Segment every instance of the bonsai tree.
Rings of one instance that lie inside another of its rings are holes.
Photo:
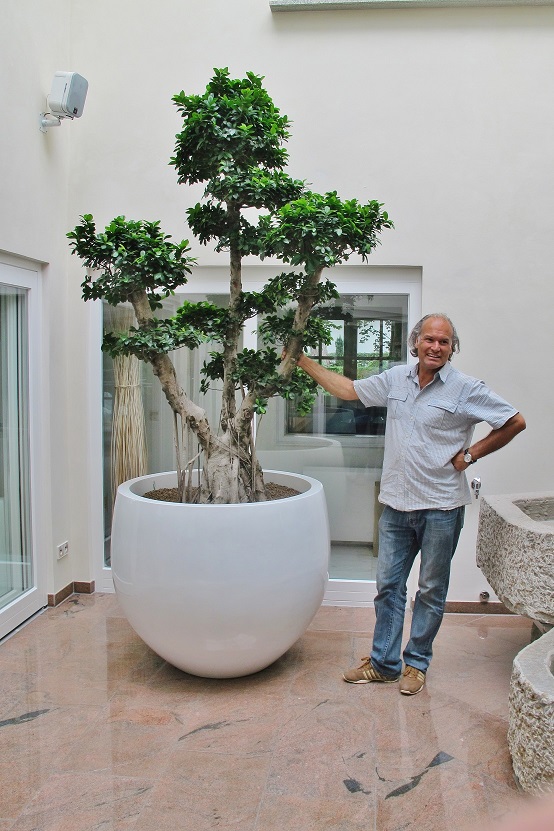
[[[198,498],[201,502],[230,503],[266,500],[262,470],[257,462],[252,436],[253,416],[264,412],[269,398],[278,395],[296,399],[301,413],[309,411],[317,387],[295,364],[303,348],[330,341],[329,325],[313,311],[339,294],[325,271],[357,254],[365,260],[378,243],[378,232],[393,225],[378,201],[341,200],[335,191],[319,195],[284,171],[288,155],[284,147],[290,123],[279,111],[262,85],[262,78],[248,72],[244,79],[232,79],[227,69],[216,69],[203,95],[176,94],[173,99],[183,120],[171,162],[181,184],[204,183],[204,200],[187,211],[188,226],[201,243],[229,253],[229,299],[225,309],[206,302],[184,302],[173,318],[164,320],[155,315],[163,299],[185,284],[194,264],[187,239],[176,243],[160,229],[160,222],[128,220],[119,215],[98,233],[92,216],[87,214],[68,236],[72,250],[88,269],[82,287],[84,300],[101,299],[112,305],[131,303],[137,322],[127,333],[105,335],[103,349],[113,356],[132,354],[150,363],[174,414],[178,482],[182,499],[186,499],[185,475],[191,461],[183,457],[185,430],[192,430],[200,448],[202,475]],[[221,346],[203,366],[202,392],[214,381],[223,388],[219,423],[209,424],[204,410],[186,395],[178,381],[169,353],[181,347],[192,349],[207,341]],[[261,291],[247,292],[242,286],[242,262],[248,255],[279,260],[276,272]],[[258,315],[262,321],[258,330],[263,347],[257,350],[238,349],[244,322]]]

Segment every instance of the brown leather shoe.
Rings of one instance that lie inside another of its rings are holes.
[[[373,682],[392,683],[398,681],[400,676],[394,677],[386,677],[374,668],[369,657],[363,657],[361,667],[348,670],[343,673],[343,679],[350,683],[363,684]]]
[[[422,690],[425,683],[425,673],[413,667],[406,665],[400,685],[400,693],[407,695],[414,695],[418,693]]]

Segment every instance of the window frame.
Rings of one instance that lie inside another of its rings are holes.
[[[383,9],[436,8],[453,7],[464,8],[481,7],[544,6],[554,5],[554,0],[269,0],[270,9],[272,13],[287,12],[336,11],[349,11]]]
[[[38,541],[48,538],[47,509],[42,494],[49,492],[45,484],[45,446],[43,414],[46,408],[44,374],[44,351],[42,314],[42,264],[0,251],[0,281],[3,285],[15,287],[26,291],[27,331],[27,361],[28,413],[27,418],[28,438],[29,536],[30,540],[31,582],[29,587],[16,597],[0,611],[0,638],[5,636],[47,604],[47,564],[44,548]]]
[[[421,298],[422,268],[417,266],[347,265],[333,268],[332,277],[340,292],[346,294],[403,294],[408,296],[407,326],[409,332],[421,316]],[[98,461],[93,475],[96,480],[94,490],[98,495],[96,502],[95,538],[97,587],[99,591],[114,592],[110,567],[104,566],[102,459],[101,423],[102,381],[102,366],[100,345],[102,337],[102,309],[99,301],[92,305],[93,330],[97,339],[96,348],[91,351],[91,374],[98,392],[97,427],[94,443],[98,453]],[[332,579],[325,596],[324,605],[371,606],[376,592],[375,581]],[[187,284],[175,293],[184,296],[201,293],[226,294],[228,290],[228,268],[224,266],[200,266],[195,268]],[[275,267],[267,265],[252,265],[243,268],[243,283],[245,290],[254,291],[260,289],[275,272]],[[252,319],[244,326],[243,347],[257,349],[257,319]],[[373,440],[382,443],[384,436],[340,436],[350,442]],[[285,422],[283,402],[280,398],[278,402],[282,409],[282,441],[290,444],[295,434],[284,435]],[[415,360],[408,355],[409,363]]]

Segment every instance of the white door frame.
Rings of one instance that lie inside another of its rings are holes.
[[[0,610],[0,638],[5,636],[47,604],[47,554],[44,550],[44,540],[48,540],[45,498],[49,491],[45,488],[44,445],[44,426],[49,420],[43,416],[48,411],[44,392],[44,357],[46,353],[43,342],[41,264],[0,252],[0,284],[27,289],[28,333],[29,432],[30,488],[30,529],[33,583],[24,593]]]
[[[422,268],[413,266],[376,266],[372,265],[354,266],[337,266],[333,270],[333,278],[340,292],[346,294],[364,293],[403,294],[408,295],[408,332],[421,317],[421,284]],[[327,605],[358,606],[372,606],[376,591],[375,581],[359,580],[330,579],[323,603]],[[177,292],[182,294],[201,293],[228,293],[228,266],[195,267],[187,285]],[[267,265],[246,266],[243,271],[243,283],[246,289],[251,291],[260,290],[268,277],[276,273],[278,267]],[[98,550],[96,576],[97,590],[109,592],[114,590],[110,568],[104,566],[103,543],[97,545]],[[99,528],[103,528],[102,499],[102,458],[101,442],[97,441],[99,452],[96,468],[92,473],[95,483],[93,492],[98,493],[98,507],[95,512]],[[99,341],[95,355],[91,356],[91,377],[98,390],[98,402],[102,397],[102,370]],[[252,321],[245,331],[243,341],[246,348],[257,348],[256,322]],[[101,336],[101,304],[94,304],[95,329]],[[101,428],[96,433],[100,436]]]

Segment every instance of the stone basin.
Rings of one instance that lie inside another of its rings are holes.
[[[523,649],[514,659],[509,700],[509,720],[508,741],[516,781],[522,790],[537,795],[553,791],[554,785],[554,629]]]
[[[542,632],[554,625],[554,492],[503,495],[482,497],[477,544],[477,564],[501,601],[513,612],[531,618]]]
[[[532,619],[539,631],[545,633],[519,653],[514,660],[510,691],[508,741],[516,780],[521,789],[534,795],[554,791],[554,500],[554,493],[530,493],[482,497],[477,544],[477,563],[495,592],[509,610]]]
[[[538,522],[549,523],[554,526],[554,497],[550,496],[541,498],[528,498],[517,500],[513,503],[531,519]]]

